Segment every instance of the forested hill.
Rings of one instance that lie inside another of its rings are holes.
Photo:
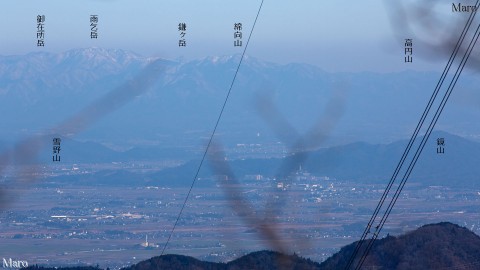
[[[480,269],[480,237],[467,229],[451,223],[445,222],[436,224],[426,225],[399,237],[394,237],[390,236],[376,241],[371,251],[364,262],[362,269],[450,269]],[[347,262],[355,247],[356,242],[346,246],[321,264],[321,269],[344,269]]]

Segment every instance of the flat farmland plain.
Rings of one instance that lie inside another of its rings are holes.
[[[240,215],[231,207],[236,205],[224,195],[226,190],[212,179],[212,185],[194,188],[165,253],[175,253],[213,261],[228,261],[252,251],[281,248],[318,261],[322,261],[343,246],[357,240],[361,235],[383,191],[384,186],[360,184],[346,181],[320,180],[316,182],[294,181],[281,187],[271,181],[243,180],[240,187],[234,190],[247,204],[244,214]],[[171,188],[152,186],[130,188],[125,187],[57,185],[51,183],[17,191],[21,195],[0,213],[0,257],[26,260],[31,264],[54,265],[99,265],[103,267],[118,268],[160,255],[185,198],[188,187]],[[425,224],[446,221],[453,222],[477,232],[480,227],[480,195],[474,190],[419,185],[412,182],[405,189],[383,230],[381,236],[400,234]],[[276,240],[264,234],[260,226],[266,226],[278,232]],[[261,222],[253,225],[250,218]],[[279,239],[280,246],[274,243]]]

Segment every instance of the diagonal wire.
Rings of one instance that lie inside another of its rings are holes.
[[[369,242],[368,246],[360,260],[359,265],[355,268],[359,270],[367,256],[379,234],[390,214],[414,167],[416,163],[438,120],[457,82],[459,77],[462,72],[479,37],[480,24],[479,24],[471,41],[456,71],[454,76],[451,81],[447,90],[428,128],[426,133],[421,142],[419,147],[416,152],[413,159],[403,177],[401,182],[396,191],[386,211],[381,220],[377,230],[373,238]]]
[[[328,102],[324,113],[318,117],[309,130],[304,135],[300,135],[290,123],[285,119],[266,95],[261,95],[257,100],[256,108],[267,123],[288,147],[288,154],[291,158],[282,162],[281,169],[275,174],[277,179],[288,181],[291,175],[308,157],[307,149],[319,147],[326,138],[337,122],[342,115],[344,110],[344,88],[337,84],[332,99]],[[259,235],[265,238],[273,249],[279,251],[284,255],[289,249],[289,241],[282,241],[278,226],[274,219],[278,219],[279,211],[279,205],[271,200],[267,201],[263,217],[259,217],[253,209],[256,208],[242,196],[240,190],[240,184],[226,161],[225,155],[219,142],[213,141],[207,159],[216,175],[219,186],[223,188],[231,207],[237,214],[249,227],[256,228]],[[277,196],[271,196],[275,201],[280,201],[284,204],[288,194],[283,192],[279,193],[278,189],[273,189]],[[296,241],[303,246],[310,244],[307,238],[301,241]],[[283,267],[286,263],[278,262]]]
[[[281,114],[267,96],[261,96],[256,106],[266,121],[288,147],[292,158],[282,162],[281,170],[276,175],[277,180],[281,178],[285,181],[290,178],[291,173],[308,158],[308,149],[319,147],[326,138],[337,122],[342,115],[344,110],[344,89],[338,84],[332,98],[327,104],[325,112],[317,119],[309,130],[304,135],[300,135],[288,122]],[[208,154],[207,158],[213,170],[217,176],[218,185],[223,188],[231,207],[244,222],[248,226],[256,229],[257,233],[266,239],[273,250],[279,251],[282,255],[276,263],[279,269],[292,269],[288,259],[283,254],[287,253],[294,242],[286,240],[282,240],[278,225],[275,221],[279,213],[279,205],[270,200],[265,207],[265,213],[263,217],[259,217],[254,210],[254,205],[247,201],[240,191],[240,184],[235,176],[226,160],[220,143],[214,141]],[[274,189],[278,195],[271,198],[278,198],[284,204],[288,194],[284,193],[278,193],[278,189]],[[308,238],[304,239],[296,238],[296,242],[305,247],[309,245]],[[287,129],[289,134],[284,136]],[[295,139],[294,143],[289,141]]]
[[[235,73],[223,104],[210,137],[207,145],[204,152],[201,160],[192,181],[191,185],[180,210],[166,242],[162,250],[161,255],[163,255],[169,243],[174,232],[188,200],[199,174],[215,134],[224,111],[230,95],[243,60],[247,49],[252,35],[257,21],[261,10],[263,5],[264,0],[262,0],[248,38]]]
[[[408,155],[429,112],[448,73],[468,31],[477,12],[472,12],[469,17],[465,26],[446,65],[433,93],[426,107],[406,148],[403,153],[401,158],[378,204],[363,233],[360,241],[358,241],[354,251],[350,257],[347,265],[345,269],[349,269],[353,263],[354,259],[362,246],[367,236],[370,232],[370,230],[389,193],[404,162]],[[476,6],[480,2],[477,0]]]
[[[374,242],[379,233],[391,212],[412,171],[421,153],[439,118],[449,98],[468,59],[472,51],[474,46],[480,35],[480,23],[476,31],[474,36],[469,46],[455,75],[450,84],[447,92],[442,100],[442,102],[430,124],[427,131],[427,134],[423,137],[420,148],[418,148],[412,161],[405,174],[400,185],[399,186],[392,201],[391,201],[388,209],[381,221],[381,225],[378,232],[372,240],[369,240]]]

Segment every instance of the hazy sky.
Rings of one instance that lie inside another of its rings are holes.
[[[233,24],[237,22],[243,23],[243,41],[245,45],[261,0],[238,1],[228,0],[177,0],[173,1],[159,0],[42,0],[2,0],[0,4],[1,38],[0,55],[21,54],[37,51],[59,52],[74,48],[81,48],[94,46],[101,47],[127,49],[148,56],[160,56],[171,59],[182,58],[189,59],[212,55],[224,55],[241,52],[243,48],[233,46]],[[413,64],[404,64],[403,42],[399,37],[402,33],[395,35],[389,19],[390,14],[383,0],[350,1],[288,0],[265,0],[258,22],[247,53],[262,59],[280,63],[297,62],[311,63],[330,71],[382,71],[412,69],[429,70],[438,70],[442,68],[447,59],[434,63],[423,62],[417,55]],[[45,29],[45,48],[36,47],[36,17],[39,13],[46,16]],[[179,33],[177,27],[179,22],[187,22],[187,48],[178,48]],[[90,40],[90,26],[89,17],[92,13],[99,16],[98,33],[98,40]],[[451,2],[440,6],[440,10],[449,11]]]

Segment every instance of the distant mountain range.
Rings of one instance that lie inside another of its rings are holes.
[[[445,222],[441,223],[422,226],[416,230],[397,237],[390,236],[376,241],[365,261],[362,269],[382,269],[389,270],[424,269],[477,269],[480,265],[480,237],[467,229],[451,223]],[[295,255],[284,255],[280,253],[271,251],[264,251],[254,252],[227,263],[217,263],[201,261],[187,256],[170,254],[152,258],[122,269],[125,270],[145,270],[168,269],[199,270],[245,270],[249,269],[268,270],[282,269],[287,270],[301,270],[305,269],[326,270],[333,270],[344,269],[357,243],[355,242],[345,247],[322,263],[315,262]],[[25,269],[38,270],[92,270],[100,268],[90,267],[48,268],[36,266],[31,266]]]
[[[154,86],[143,94],[132,99],[128,104],[98,121],[81,135],[81,139],[93,141],[138,142],[147,140],[169,146],[198,145],[211,131],[225,98],[240,59],[240,55],[205,58],[186,62],[167,60],[156,57],[144,57],[132,52],[115,49],[89,48],[72,50],[61,53],[34,52],[24,55],[0,56],[0,112],[3,116],[0,122],[0,141],[35,134],[55,125],[136,76],[150,62],[159,61],[164,69]],[[364,141],[376,143],[397,140],[409,135],[420,116],[437,82],[439,74],[422,72],[376,73],[328,73],[315,66],[295,63],[283,65],[266,62],[247,55],[242,64],[217,133],[225,143],[251,143],[270,142],[279,139],[266,124],[272,119],[261,119],[256,109],[259,93],[267,93],[281,115],[296,129],[301,133],[307,130],[324,111],[327,104],[335,92],[336,85],[344,85],[346,91],[340,119],[331,132],[332,138],[342,143]],[[463,74],[439,124],[441,130],[474,136],[478,134],[479,127],[474,120],[480,116],[478,108],[480,77]]]
[[[301,163],[302,169],[318,176],[324,176],[343,181],[356,181],[360,183],[379,183],[386,184],[392,175],[408,142],[407,140],[402,140],[387,144],[372,144],[360,142],[320,149],[306,153],[307,159]],[[426,185],[437,185],[461,187],[480,187],[480,167],[476,165],[480,157],[480,144],[449,133],[437,131],[433,132],[416,165],[409,180]],[[74,184],[143,186],[147,185],[170,186],[190,186],[194,174],[199,163],[199,159],[193,159],[180,166],[168,168],[155,172],[147,172],[137,173],[125,169],[109,170],[102,170],[86,175],[61,176],[50,180]],[[62,162],[69,163],[103,163],[133,161],[138,162],[171,159],[187,160],[193,156],[200,157],[202,153],[196,153],[186,150],[181,151],[173,149],[152,148],[134,148],[124,152],[117,152],[96,143],[81,143],[67,140],[63,147]],[[273,158],[229,159],[228,164],[240,181],[245,175],[263,175],[267,177],[279,176],[284,169],[292,164],[296,164],[296,155],[290,155],[284,158]],[[218,173],[211,170],[206,161],[199,175],[201,180],[197,181],[197,185],[215,185],[214,180],[206,180]],[[437,153],[437,138],[444,138],[444,154]],[[43,156],[46,164],[51,164],[50,153],[46,152]],[[403,170],[396,179],[402,179]],[[413,147],[411,151],[411,156],[417,148]],[[300,168],[293,168],[292,174]],[[424,137],[418,137],[417,143]],[[405,169],[409,164],[404,163]]]

